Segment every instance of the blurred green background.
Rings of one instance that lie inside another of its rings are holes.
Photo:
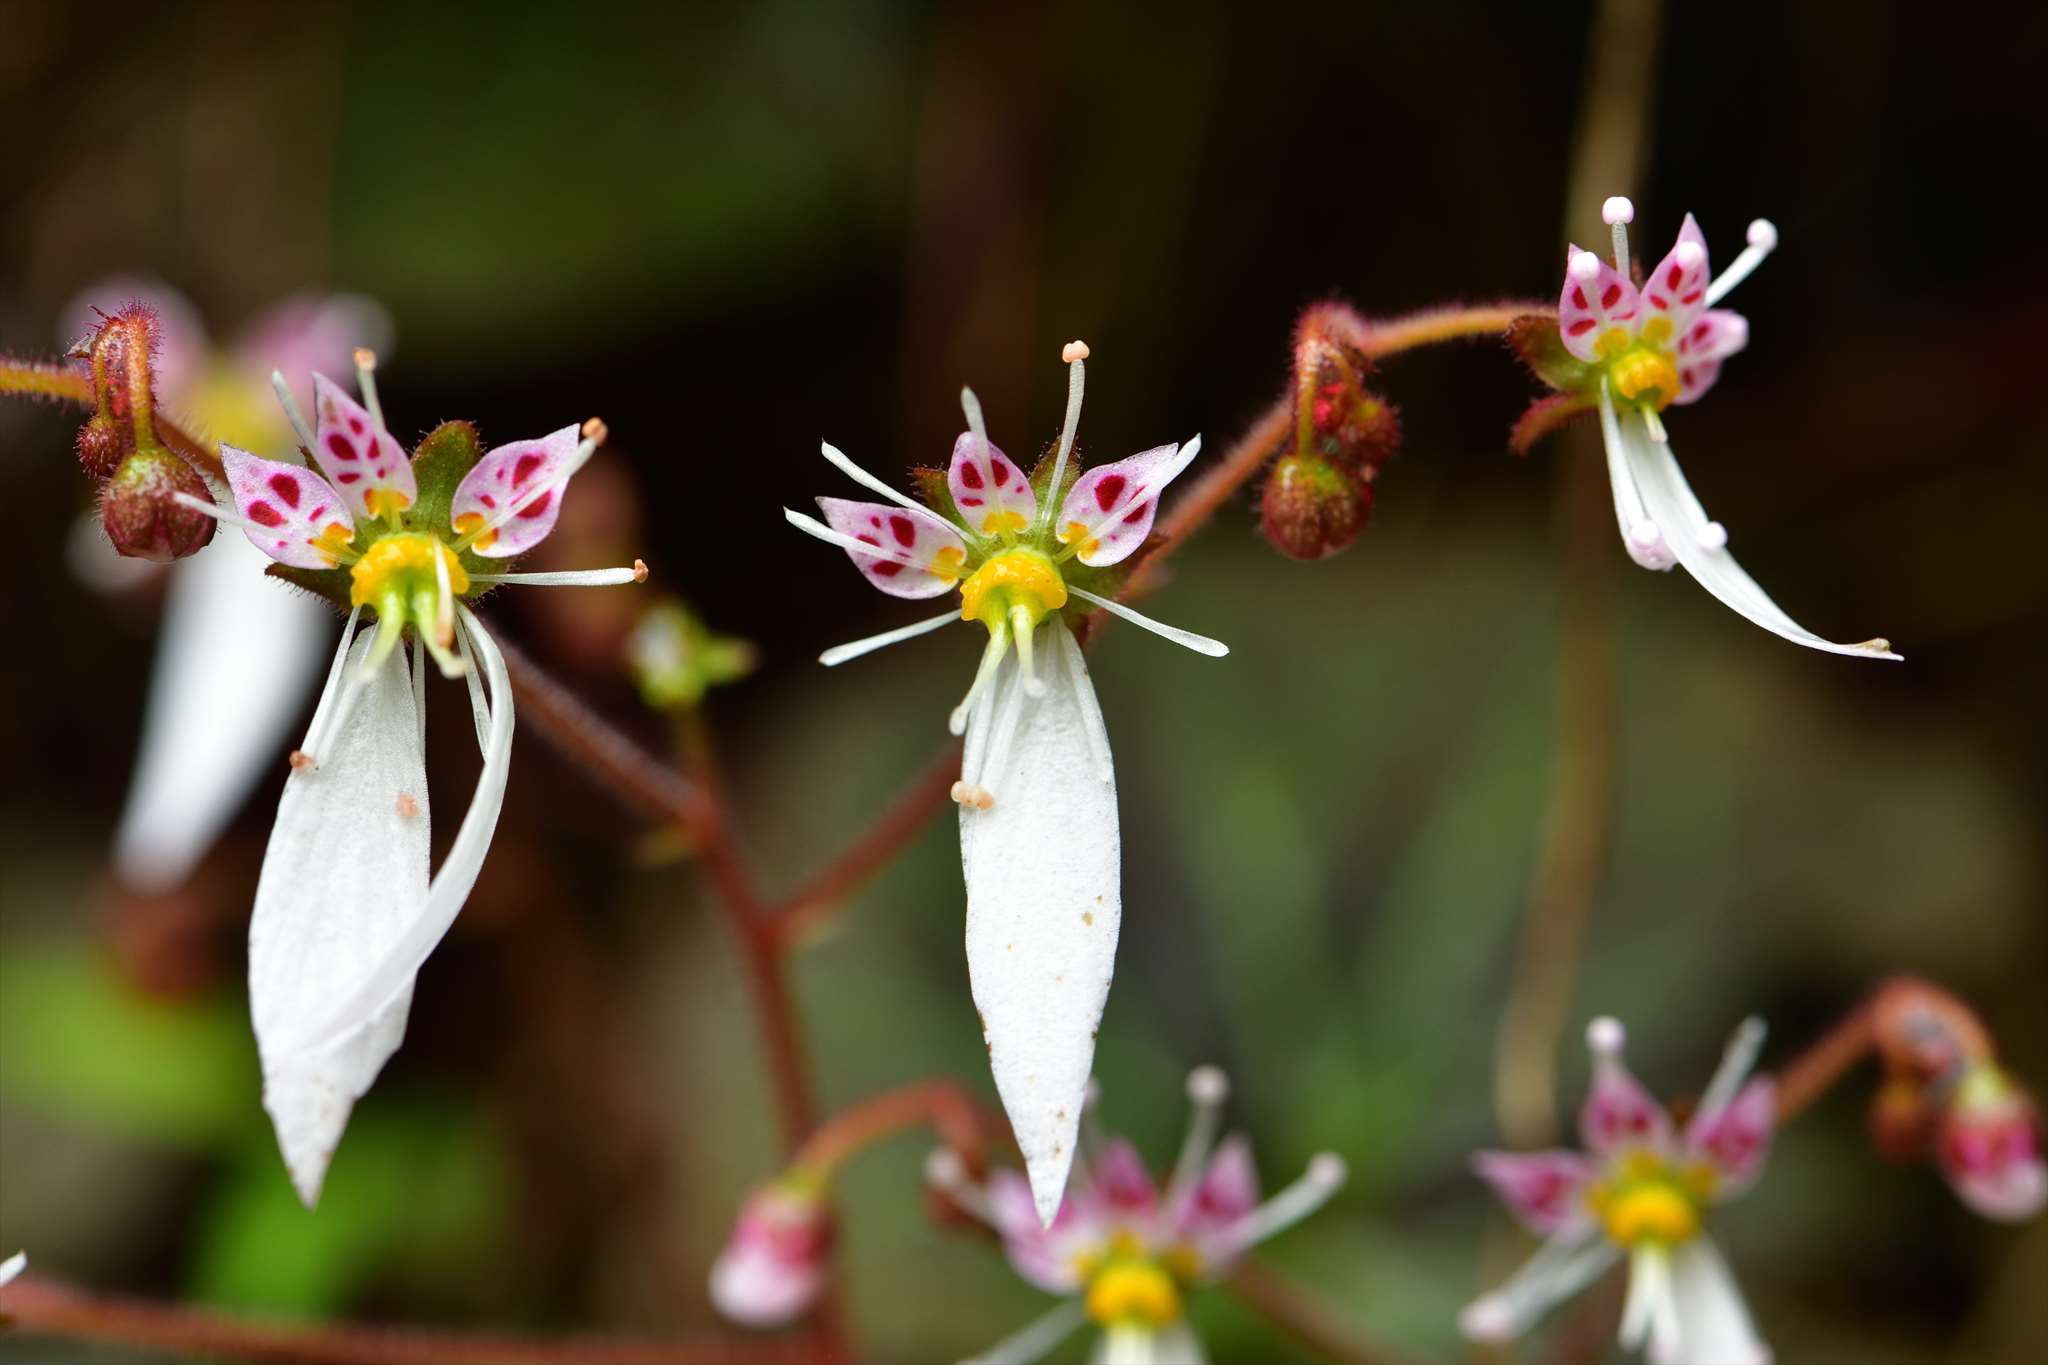
[[[373,294],[398,324],[380,388],[400,436],[470,415],[497,441],[602,413],[614,445],[579,486],[590,538],[641,556],[716,627],[757,641],[764,666],[711,704],[754,854],[778,890],[821,864],[933,751],[975,651],[950,631],[827,674],[816,650],[908,618],[777,513],[844,485],[813,453],[823,436],[881,473],[943,458],[969,381],[1013,453],[1057,429],[1066,338],[1094,347],[1084,448],[1099,460],[1200,431],[1220,450],[1280,388],[1294,313],[1333,292],[1381,314],[1452,298],[1552,295],[1590,12],[1583,4],[1097,7],[775,2],[738,7],[164,6],[147,15],[10,5],[0,67],[0,348],[46,353],[64,299],[113,270],[158,274],[191,296],[218,337],[298,287]],[[1575,1103],[1584,1018],[1619,1013],[1654,1089],[1697,1087],[1739,1016],[1766,1013],[1777,1063],[1892,970],[1928,973],[1980,1006],[2020,1075],[2047,1082],[2045,589],[2037,526],[2048,488],[2039,388],[2048,258],[2037,224],[2003,196],[2048,122],[2027,71],[2048,45],[2040,12],[1937,25],[1912,7],[1799,5],[1668,11],[1645,179],[1634,187],[1641,254],[1658,255],[1687,209],[1725,261],[1751,216],[1774,218],[1784,246],[1737,300],[1754,333],[1710,400],[1671,421],[1695,487],[1781,604],[1831,639],[1889,635],[1908,662],[1879,667],[1796,649],[1611,548],[1620,651],[1613,839],[1561,1054]],[[406,1044],[354,1116],[317,1216],[297,1207],[262,1115],[241,987],[242,931],[282,764],[186,893],[142,906],[113,894],[101,869],[133,753],[155,622],[148,599],[100,597],[64,570],[63,540],[89,492],[70,455],[71,416],[0,407],[10,653],[0,689],[0,1247],[91,1286],[318,1318],[674,1333],[712,1330],[702,1277],[744,1186],[774,1169],[773,1132],[737,960],[687,865],[649,865],[643,829],[526,733],[492,860],[453,935],[423,971]],[[1091,662],[1118,757],[1126,846],[1124,942],[1099,1054],[1106,1120],[1169,1160],[1190,1064],[1225,1065],[1271,1186],[1327,1145],[1355,1171],[1337,1206],[1272,1246],[1271,1260],[1410,1353],[1455,1354],[1455,1308],[1477,1288],[1490,1199],[1463,1163],[1494,1140],[1490,1054],[1552,776],[1559,606],[1555,443],[1517,462],[1503,438],[1532,387],[1506,354],[1480,344],[1399,360],[1381,375],[1408,432],[1360,544],[1319,566],[1279,559],[1234,506],[1179,558],[1156,612],[1234,646],[1214,664],[1127,629],[1107,633]],[[1862,1137],[1867,1071],[1788,1130],[1764,1184],[1721,1227],[1780,1360],[2023,1360],[2036,1351],[2048,1228],[1983,1225],[1927,1170],[1882,1166]],[[938,1073],[992,1094],[965,984],[953,822],[942,818],[800,958],[796,981],[826,1102]],[[1041,1306],[1000,1260],[925,1221],[914,1138],[859,1159],[844,1180],[845,1278],[859,1339],[877,1359],[948,1359],[994,1341]],[[492,620],[621,722],[660,741],[616,664],[623,595],[571,593],[494,601]],[[1299,1350],[1214,1295],[1198,1311],[1220,1359]],[[434,689],[436,791],[468,787],[460,689]],[[53,1346],[0,1337],[0,1358],[44,1359]]]

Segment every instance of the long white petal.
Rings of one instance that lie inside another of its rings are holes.
[[[114,868],[124,884],[149,895],[182,885],[262,778],[280,767],[289,727],[304,705],[333,625],[322,605],[263,576],[268,559],[241,535],[220,535],[204,550],[174,566],[144,717],[138,759],[115,841]]]
[[[383,957],[362,974],[338,1006],[315,1030],[312,1045],[319,1046],[346,1035],[357,1020],[383,1009],[385,1001],[410,990],[413,977],[449,929],[475,885],[502,809],[508,779],[514,716],[510,679],[502,653],[469,608],[457,605],[459,629],[481,666],[489,692],[488,728],[481,741],[483,763],[474,794],[453,842],[432,880],[424,905],[390,944]]]
[[[1041,1359],[1076,1329],[1086,1318],[1084,1306],[1079,1296],[1065,1300],[1018,1331],[980,1355],[971,1358],[962,1365],[1028,1365]]]
[[[1144,615],[1115,600],[1069,585],[1070,593],[1150,632],[1209,657],[1223,657],[1229,654],[1229,647],[1220,641],[1160,622]]]
[[[1623,1253],[1587,1222],[1549,1238],[1504,1284],[1469,1303],[1460,1315],[1460,1330],[1469,1340],[1494,1343],[1506,1342],[1528,1330],[1552,1307],[1591,1284],[1620,1259]]]
[[[1773,1355],[1768,1345],[1759,1338],[1740,1292],[1723,1258],[1710,1240],[1700,1235],[1670,1251],[1671,1293],[1676,1305],[1677,1335],[1670,1352],[1661,1351],[1653,1337],[1650,1359],[1657,1365],[1768,1365]]]
[[[1048,1226],[1059,1205],[1073,1158],[1092,1063],[1094,1036],[1109,990],[1120,921],[1120,840],[1115,787],[1106,735],[1080,651],[1067,628],[1055,618],[1040,627],[1046,689],[1039,697],[1026,696],[1015,655],[1005,656],[994,683],[977,698],[968,723],[962,777],[994,795],[991,809],[961,808],[960,821],[967,908],[965,937],[972,992],[982,1019],[996,1085],[1023,1154],[1038,1213]]]
[[[335,730],[321,765],[289,775],[262,867],[249,934],[249,982],[252,1016],[264,1075],[264,1100],[294,1183],[307,1206],[313,1205],[352,1107],[402,1040],[411,991],[410,977],[323,1040],[314,1037],[423,910],[428,897],[429,813],[425,772],[409,671],[401,652],[365,682],[348,723]],[[367,652],[375,632],[363,631],[320,708],[328,710]]]
[[[28,1258],[25,1252],[17,1252],[0,1263],[0,1287],[5,1285],[16,1278],[26,1270],[28,1263]]]
[[[882,648],[934,631],[960,619],[958,610],[950,610],[936,616],[902,627],[829,648],[819,655],[819,662],[828,667],[840,664]]]
[[[1645,507],[1680,564],[1717,599],[1760,626],[1787,639],[1818,650],[1850,656],[1900,659],[1883,638],[1852,644],[1830,642],[1798,625],[1762,590],[1725,549],[1725,536],[1709,518],[1683,477],[1669,443],[1652,440],[1639,415],[1631,414],[1620,422],[1622,449]]]

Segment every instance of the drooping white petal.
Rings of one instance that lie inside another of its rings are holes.
[[[482,682],[474,681],[476,669],[470,668],[472,705],[477,721],[483,764],[469,807],[418,912],[390,942],[382,958],[372,963],[315,1031],[310,1043],[320,1047],[346,1035],[357,1020],[381,1010],[385,1001],[410,990],[413,977],[450,928],[477,880],[502,809],[508,779],[514,716],[510,679],[502,653],[467,606],[458,605],[458,635],[466,644],[465,659],[473,655],[482,666]],[[484,715],[483,684],[488,684],[488,717]]]
[[[1038,627],[1046,687],[1040,696],[1028,696],[1015,655],[1005,655],[993,683],[976,698],[967,727],[962,779],[993,794],[991,808],[961,807],[960,828],[967,899],[966,946],[973,996],[980,1011],[997,1087],[1022,1152],[1040,1220],[1049,1225],[1057,1211],[1073,1157],[1092,1063],[1094,1036],[1109,990],[1120,920],[1120,841],[1115,787],[1106,734],[1078,645],[1056,617]]]
[[[1091,1365],[1206,1365],[1208,1358],[1199,1338],[1188,1323],[1183,1319],[1156,1330],[1137,1323],[1117,1323],[1106,1327],[1096,1340],[1089,1357]]]
[[[304,1203],[313,1205],[353,1105],[403,1038],[412,978],[323,1037],[316,1035],[423,910],[428,897],[429,809],[419,725],[409,671],[400,653],[363,684],[350,718],[332,736],[320,766],[297,769],[288,778],[259,879],[249,937],[251,1009],[264,1075],[264,1096],[287,1167]],[[367,630],[352,645],[350,666],[333,675],[313,721],[316,734],[374,640]]]
[[[999,1342],[987,1351],[966,1361],[962,1365],[1030,1365],[1049,1353],[1084,1321],[1086,1316],[1082,1299],[1076,1297],[1065,1300],[1009,1337]]]
[[[18,1252],[0,1262],[0,1286],[4,1286],[21,1275],[27,1268],[28,1258],[25,1252]]]
[[[1582,1222],[1548,1240],[1504,1284],[1469,1303],[1459,1316],[1460,1332],[1471,1341],[1494,1343],[1506,1342],[1528,1330],[1552,1307],[1591,1284],[1620,1259],[1622,1252],[1602,1235],[1590,1221]]]
[[[1789,640],[1818,650],[1856,657],[1899,659],[1883,638],[1849,644],[1827,641],[1795,623],[1746,573],[1725,548],[1725,534],[1708,518],[1683,476],[1669,444],[1652,439],[1639,413],[1623,416],[1619,425],[1622,452],[1644,506],[1677,561],[1717,599],[1758,625]]]
[[[1649,1357],[1654,1365],[1767,1365],[1773,1358],[1769,1346],[1758,1337],[1744,1300],[1724,1259],[1709,1239],[1699,1235],[1669,1252],[1672,1301],[1675,1305],[1676,1337],[1669,1351],[1663,1349],[1653,1333]]]
[[[1635,1247],[1630,1256],[1627,1289],[1617,1338],[1625,1349],[1642,1349],[1648,1340],[1648,1354],[1654,1358],[1666,1358],[1677,1346],[1679,1324],[1669,1253],[1664,1246],[1646,1243]]]
[[[310,691],[333,621],[320,604],[263,576],[268,559],[241,536],[220,535],[204,550],[174,566],[144,717],[137,764],[115,842],[115,871],[129,887],[149,895],[183,884],[263,774],[275,771],[285,749],[287,729]]]

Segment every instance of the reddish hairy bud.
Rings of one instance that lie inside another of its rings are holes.
[[[1261,532],[1281,552],[1299,560],[1313,560],[1333,555],[1348,547],[1367,526],[1372,502],[1372,488],[1365,478],[1329,459],[1314,455],[1288,454],[1275,462],[1261,497]]]
[[[1357,471],[1374,471],[1396,452],[1401,436],[1395,408],[1363,385],[1373,366],[1363,347],[1368,324],[1347,306],[1329,301],[1306,309],[1297,325],[1293,382],[1306,424],[1305,437],[1312,433],[1313,453]]]
[[[159,447],[138,449],[126,456],[101,491],[101,520],[106,532],[119,554],[164,562],[184,557],[204,547],[214,534],[215,519],[175,500],[178,493],[208,501],[208,490],[198,474],[182,460]]]
[[[97,414],[80,428],[76,438],[76,451],[81,464],[87,474],[97,481],[103,481],[112,477],[125,457],[134,447],[133,432],[127,423],[107,414]]]

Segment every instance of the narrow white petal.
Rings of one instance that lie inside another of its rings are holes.
[[[929,633],[960,619],[958,611],[948,611],[931,618],[875,635],[829,648],[821,653],[818,661],[825,666],[835,666],[888,646]]]
[[[930,568],[910,556],[899,553],[888,547],[875,545],[841,533],[807,515],[785,508],[784,515],[789,524],[809,535],[828,543],[863,555],[896,563],[928,573]]]
[[[1734,1099],[1754,1066],[1767,1033],[1767,1027],[1761,1017],[1751,1016],[1742,1021],[1724,1050],[1723,1056],[1708,1084],[1702,1093],[1687,1124],[1688,1132],[1699,1133]]]
[[[25,1252],[17,1252],[0,1263],[0,1286],[4,1286],[21,1275],[27,1268],[28,1258]]]
[[[1699,1235],[1670,1252],[1671,1296],[1676,1309],[1676,1340],[1670,1353],[1659,1352],[1654,1341],[1650,1357],[1656,1365],[1768,1365],[1773,1355],[1768,1345],[1760,1339],[1741,1294],[1722,1256],[1708,1238]]]
[[[1589,1223],[1582,1223],[1550,1238],[1502,1285],[1470,1303],[1460,1315],[1460,1330],[1469,1340],[1502,1343],[1527,1331],[1552,1307],[1588,1286],[1620,1259],[1622,1253]]]
[[[949,532],[958,535],[961,529],[925,505],[864,470],[832,444],[821,442],[821,452],[827,460],[855,481],[922,518],[942,526]]]
[[[970,713],[962,774],[994,795],[991,809],[961,808],[960,822],[967,905],[965,940],[973,996],[981,1014],[997,1088],[1024,1157],[1037,1211],[1048,1226],[1059,1205],[1073,1158],[1092,1063],[1094,1036],[1108,994],[1120,921],[1120,842],[1116,794],[1107,741],[1081,654],[1065,625],[1055,618],[1040,626],[1046,688],[1042,697],[1025,696],[1015,655],[1008,655]]]
[[[971,1358],[962,1365],[1028,1365],[1041,1359],[1085,1321],[1085,1308],[1078,1297],[1063,1301],[1037,1319],[980,1355]]]
[[[509,674],[501,651],[466,606],[458,606],[458,630],[479,662],[489,690],[489,724],[482,742],[483,767],[468,809],[419,911],[390,943],[383,956],[359,976],[340,1004],[314,1032],[311,1045],[320,1046],[346,1034],[354,1021],[384,1008],[383,1002],[402,992],[409,995],[414,975],[453,924],[479,874],[502,809],[508,777],[514,713]]]
[[[1669,443],[1652,441],[1639,416],[1631,415],[1620,423],[1622,448],[1648,513],[1664,533],[1664,540],[1681,565],[1717,599],[1762,627],[1792,641],[1818,650],[1851,656],[1900,659],[1881,638],[1849,645],[1827,641],[1795,623],[1734,560],[1682,475]]]
[[[1230,647],[1217,640],[1154,620],[1118,602],[1069,585],[1068,589],[1070,593],[1144,629],[1199,653],[1212,657],[1223,657],[1228,655]]]
[[[1618,528],[1626,551],[1638,565],[1652,570],[1668,571],[1677,561],[1664,542],[1664,536],[1645,508],[1626,456],[1624,442],[1610,393],[1603,379],[1598,396],[1598,411]]]
[[[276,772],[285,751],[288,729],[305,704],[333,621],[321,604],[266,578],[261,571],[270,561],[242,536],[217,536],[206,549],[174,566],[143,721],[137,762],[115,841],[114,869],[127,886],[150,895],[182,885],[261,779]]]
[[[349,722],[336,729],[321,765],[289,774],[263,864],[249,933],[249,990],[264,1079],[264,1099],[295,1186],[309,1207],[315,1200],[354,1103],[402,1040],[411,991],[410,976],[366,1008],[339,1015],[357,985],[422,912],[428,897],[429,817],[427,788],[411,681],[401,655],[365,681]],[[367,630],[352,643],[348,678],[374,643]]]
[[[474,583],[528,586],[616,586],[645,581],[645,572],[641,565],[585,570],[501,573],[471,573],[470,578]]]

